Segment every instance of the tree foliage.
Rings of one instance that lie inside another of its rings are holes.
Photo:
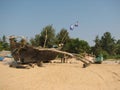
[[[43,29],[42,33],[41,31],[40,42],[42,47],[48,47],[49,48],[53,46],[55,39],[55,29],[51,26],[53,25],[49,25],[44,28]],[[45,41],[46,39],[46,43]]]
[[[116,44],[116,54],[120,55],[120,39],[119,39]]]
[[[90,47],[87,42],[83,40],[79,40],[78,38],[74,39],[71,39],[70,42],[69,42],[65,45],[64,50],[72,53],[77,53],[80,54],[78,53],[88,52],[90,48]]]
[[[3,35],[2,40],[0,37],[0,51],[3,50],[10,50],[10,47],[6,39],[6,37],[7,36]]]
[[[108,32],[104,33],[104,34],[101,38],[101,46],[103,49],[104,50],[108,52],[108,54],[112,55],[115,54],[115,39],[112,37],[110,32]]]
[[[95,45],[92,49],[93,53],[97,56],[99,55],[102,50],[101,44],[101,40],[100,40],[98,35],[97,35],[94,41],[95,43]]]
[[[116,39],[115,41],[114,36],[113,38],[110,32],[105,32],[101,38],[100,40],[98,36],[97,35],[94,41],[95,42],[95,46],[92,47],[92,50],[95,55],[98,55],[102,53],[104,56],[106,58],[117,55],[120,55],[120,41],[119,39],[116,43]]]
[[[36,38],[31,38],[30,41],[32,45],[37,47],[40,46],[40,34],[36,34],[35,37]]]
[[[55,29],[51,26],[53,25],[49,25],[45,27],[44,27],[40,33],[41,34],[36,34],[34,39],[33,37],[30,41],[31,42],[33,46],[39,46],[49,48],[53,47],[55,44],[56,46],[62,43],[63,44],[62,49],[62,50],[67,51],[73,53],[82,53],[86,52],[95,54],[97,56],[100,54],[104,54],[102,55],[106,58],[113,55],[120,55],[120,40],[115,40],[112,36],[110,32],[105,32],[100,38],[98,35],[96,36],[94,41],[95,43],[95,45],[91,47],[89,46],[88,42],[83,40],[79,40],[78,38],[72,38],[72,39],[70,38],[68,30],[63,28],[64,29],[61,29],[59,33],[55,34]]]
[[[83,40],[79,40],[78,38],[71,38],[69,35],[69,34],[68,30],[63,28],[64,29],[61,29],[59,33],[55,34],[55,30],[52,25],[47,25],[47,26],[43,28],[41,32],[35,35],[35,37],[30,39],[30,43],[34,46],[37,47],[42,46],[40,47],[51,48],[55,45],[58,46],[59,44],[63,44],[62,49],[62,50],[67,51],[73,53],[84,53],[84,52],[96,54],[94,55],[98,56],[99,54],[103,54],[104,58],[107,58],[111,56],[118,56],[120,59],[120,39],[118,40],[117,40],[113,37],[112,36],[110,32],[105,32],[100,38],[98,35],[96,36],[94,41],[95,43],[95,45],[91,47],[89,46],[88,42]],[[0,51],[3,50],[9,50],[10,48],[9,44],[6,39],[6,37],[4,34],[2,38],[0,36]]]
[[[61,30],[56,36],[56,43],[60,44],[63,43],[61,44],[66,44],[69,40],[70,39],[69,34],[67,30],[68,29],[63,29],[65,28],[61,29]]]
[[[31,44],[35,46],[47,47],[48,48],[52,47],[52,46],[55,42],[55,29],[51,26],[53,25],[49,25],[45,27],[44,27],[40,34],[35,35],[35,38],[30,39]]]

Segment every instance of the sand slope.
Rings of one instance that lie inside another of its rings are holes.
[[[70,63],[63,63],[65,64],[58,63],[44,64],[44,67],[39,67],[35,66],[34,68],[28,69],[17,69],[8,67],[8,65],[4,65],[1,61],[0,63],[0,90],[120,90],[120,64],[93,64],[86,68],[82,68],[82,63],[80,62],[74,63],[68,64]]]

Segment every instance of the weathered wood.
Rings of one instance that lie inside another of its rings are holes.
[[[67,56],[72,57],[74,56],[70,53],[63,51],[58,50],[51,48],[53,49],[47,48],[36,48],[32,46],[28,45],[25,43],[26,44],[22,43],[22,45],[20,42],[16,42],[15,39],[14,35],[13,37],[12,35],[9,40],[10,40],[10,43],[12,55],[14,57],[15,61],[19,61],[23,63],[33,63],[35,62],[39,65],[38,61],[39,62],[44,61],[48,61],[53,60],[60,54],[66,55]],[[24,38],[23,41],[25,40]]]

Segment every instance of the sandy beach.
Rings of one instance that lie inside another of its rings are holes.
[[[21,69],[11,68],[7,65],[6,65],[2,62],[0,62],[0,78],[1,76],[0,83],[0,90],[120,90],[120,64],[112,63],[106,63],[106,62],[102,64],[92,64],[88,67],[86,68],[82,68],[82,62],[78,61],[77,62],[67,63],[49,63],[43,64],[43,67],[39,67],[35,66],[34,68],[26,69]]]

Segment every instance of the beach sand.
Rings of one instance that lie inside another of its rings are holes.
[[[39,67],[35,66],[34,68],[26,69],[21,69],[11,68],[7,65],[6,65],[2,62],[0,62],[0,90],[120,90],[120,64],[115,64],[117,63],[112,64],[107,63],[99,64],[92,64],[86,68],[82,68],[82,65],[83,63],[79,61],[75,61],[77,62],[67,63],[49,63],[43,64],[43,67]]]

